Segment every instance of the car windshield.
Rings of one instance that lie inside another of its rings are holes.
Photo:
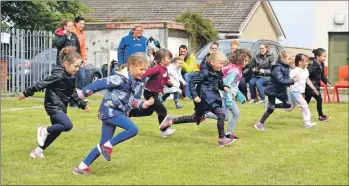
[[[229,40],[225,40],[227,41],[219,41],[219,50],[225,54],[226,55],[230,54],[231,49],[230,45],[231,41]],[[196,58],[200,60],[197,60],[197,63],[200,64],[202,60],[206,55],[209,52],[211,43],[207,45],[197,54]],[[251,50],[253,43],[247,42],[240,42],[240,47],[238,48],[247,49]]]

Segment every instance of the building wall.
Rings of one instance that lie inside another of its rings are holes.
[[[312,1],[313,10],[314,10],[312,14],[313,18],[312,26],[313,30],[312,43],[312,48],[324,48],[328,52],[329,40],[329,32],[348,32],[348,1]],[[334,16],[337,14],[345,14],[345,21],[343,25],[338,25],[334,24]],[[329,63],[326,61],[326,66]]]
[[[86,38],[86,45],[88,58],[87,62],[96,66],[99,67],[103,64],[107,64],[108,60],[108,54],[109,50],[116,51],[119,44],[122,38],[129,33],[130,29],[106,29],[100,30],[85,30]],[[167,37],[164,28],[145,28],[143,34],[144,36],[148,38],[151,36],[159,41],[163,48],[167,46],[162,45],[167,42]],[[112,52],[111,59],[115,58],[116,52]]]
[[[278,37],[277,33],[268,16],[264,7],[261,2],[256,11],[249,21],[242,33],[241,39],[266,39],[271,40],[278,41]]]

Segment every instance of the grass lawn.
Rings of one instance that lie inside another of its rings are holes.
[[[45,152],[46,159],[36,160],[29,157],[31,150],[36,147],[36,128],[41,125],[49,123],[49,118],[43,108],[25,110],[2,112],[1,123],[1,183],[5,185],[16,184],[42,184],[46,185],[51,184],[107,185],[128,184],[156,185],[171,184],[198,184],[202,185],[225,184],[303,184],[307,185],[322,184],[348,185],[348,104],[324,104],[324,112],[333,118],[327,123],[320,123],[312,129],[304,129],[300,109],[296,109],[291,113],[281,110],[276,110],[266,123],[267,131],[257,131],[252,125],[260,118],[263,112],[263,105],[247,104],[239,105],[242,115],[235,131],[242,138],[230,146],[222,148],[217,148],[217,136],[216,121],[208,119],[199,126],[193,124],[173,126],[178,130],[175,134],[167,139],[160,138],[156,114],[150,117],[140,118],[133,118],[140,130],[139,134],[134,138],[118,145],[114,149],[111,162],[106,162],[100,157],[91,165],[92,175],[73,175],[72,171],[99,141],[100,137],[101,123],[97,118],[100,97],[90,97],[92,112],[86,113],[75,108],[69,108],[69,115],[73,121],[74,127],[70,132],[62,134]],[[13,108],[43,106],[43,100],[25,100],[20,102],[12,98],[5,98],[0,101],[4,110]],[[193,113],[193,104],[189,101],[182,101],[185,107],[179,110],[175,109],[172,99],[165,103],[169,113],[174,117]],[[314,101],[311,103],[312,119],[317,122],[317,114]],[[117,134],[122,129],[116,129]]]

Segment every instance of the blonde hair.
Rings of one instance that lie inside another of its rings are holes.
[[[178,56],[174,57],[172,62],[175,64],[179,62],[180,61],[184,62],[184,56]]]
[[[280,51],[279,55],[279,59],[284,58],[290,57],[292,55],[291,52],[290,52],[286,50],[281,50],[283,51]]]
[[[240,46],[240,44],[238,40],[232,40],[230,45],[233,46],[231,45],[235,45]]]
[[[144,57],[145,56],[143,56],[139,54],[135,54],[131,55],[128,59],[127,63],[125,63],[118,68],[117,71],[118,72],[120,72],[127,67],[128,69],[130,66],[135,67],[142,65],[146,65],[147,67],[147,63]]]
[[[222,52],[218,51],[213,51],[215,52],[212,52],[208,58],[208,61],[223,61],[225,62],[227,58],[226,57]]]

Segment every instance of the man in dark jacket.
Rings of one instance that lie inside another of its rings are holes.
[[[55,34],[55,45],[57,49],[57,54],[56,65],[60,66],[62,65],[58,58],[60,50],[63,48],[67,46],[73,46],[77,48],[77,52],[81,55],[80,46],[80,44],[77,36],[72,31],[74,27],[74,23],[71,21],[67,21],[65,20],[61,22],[61,28],[56,29]]]

